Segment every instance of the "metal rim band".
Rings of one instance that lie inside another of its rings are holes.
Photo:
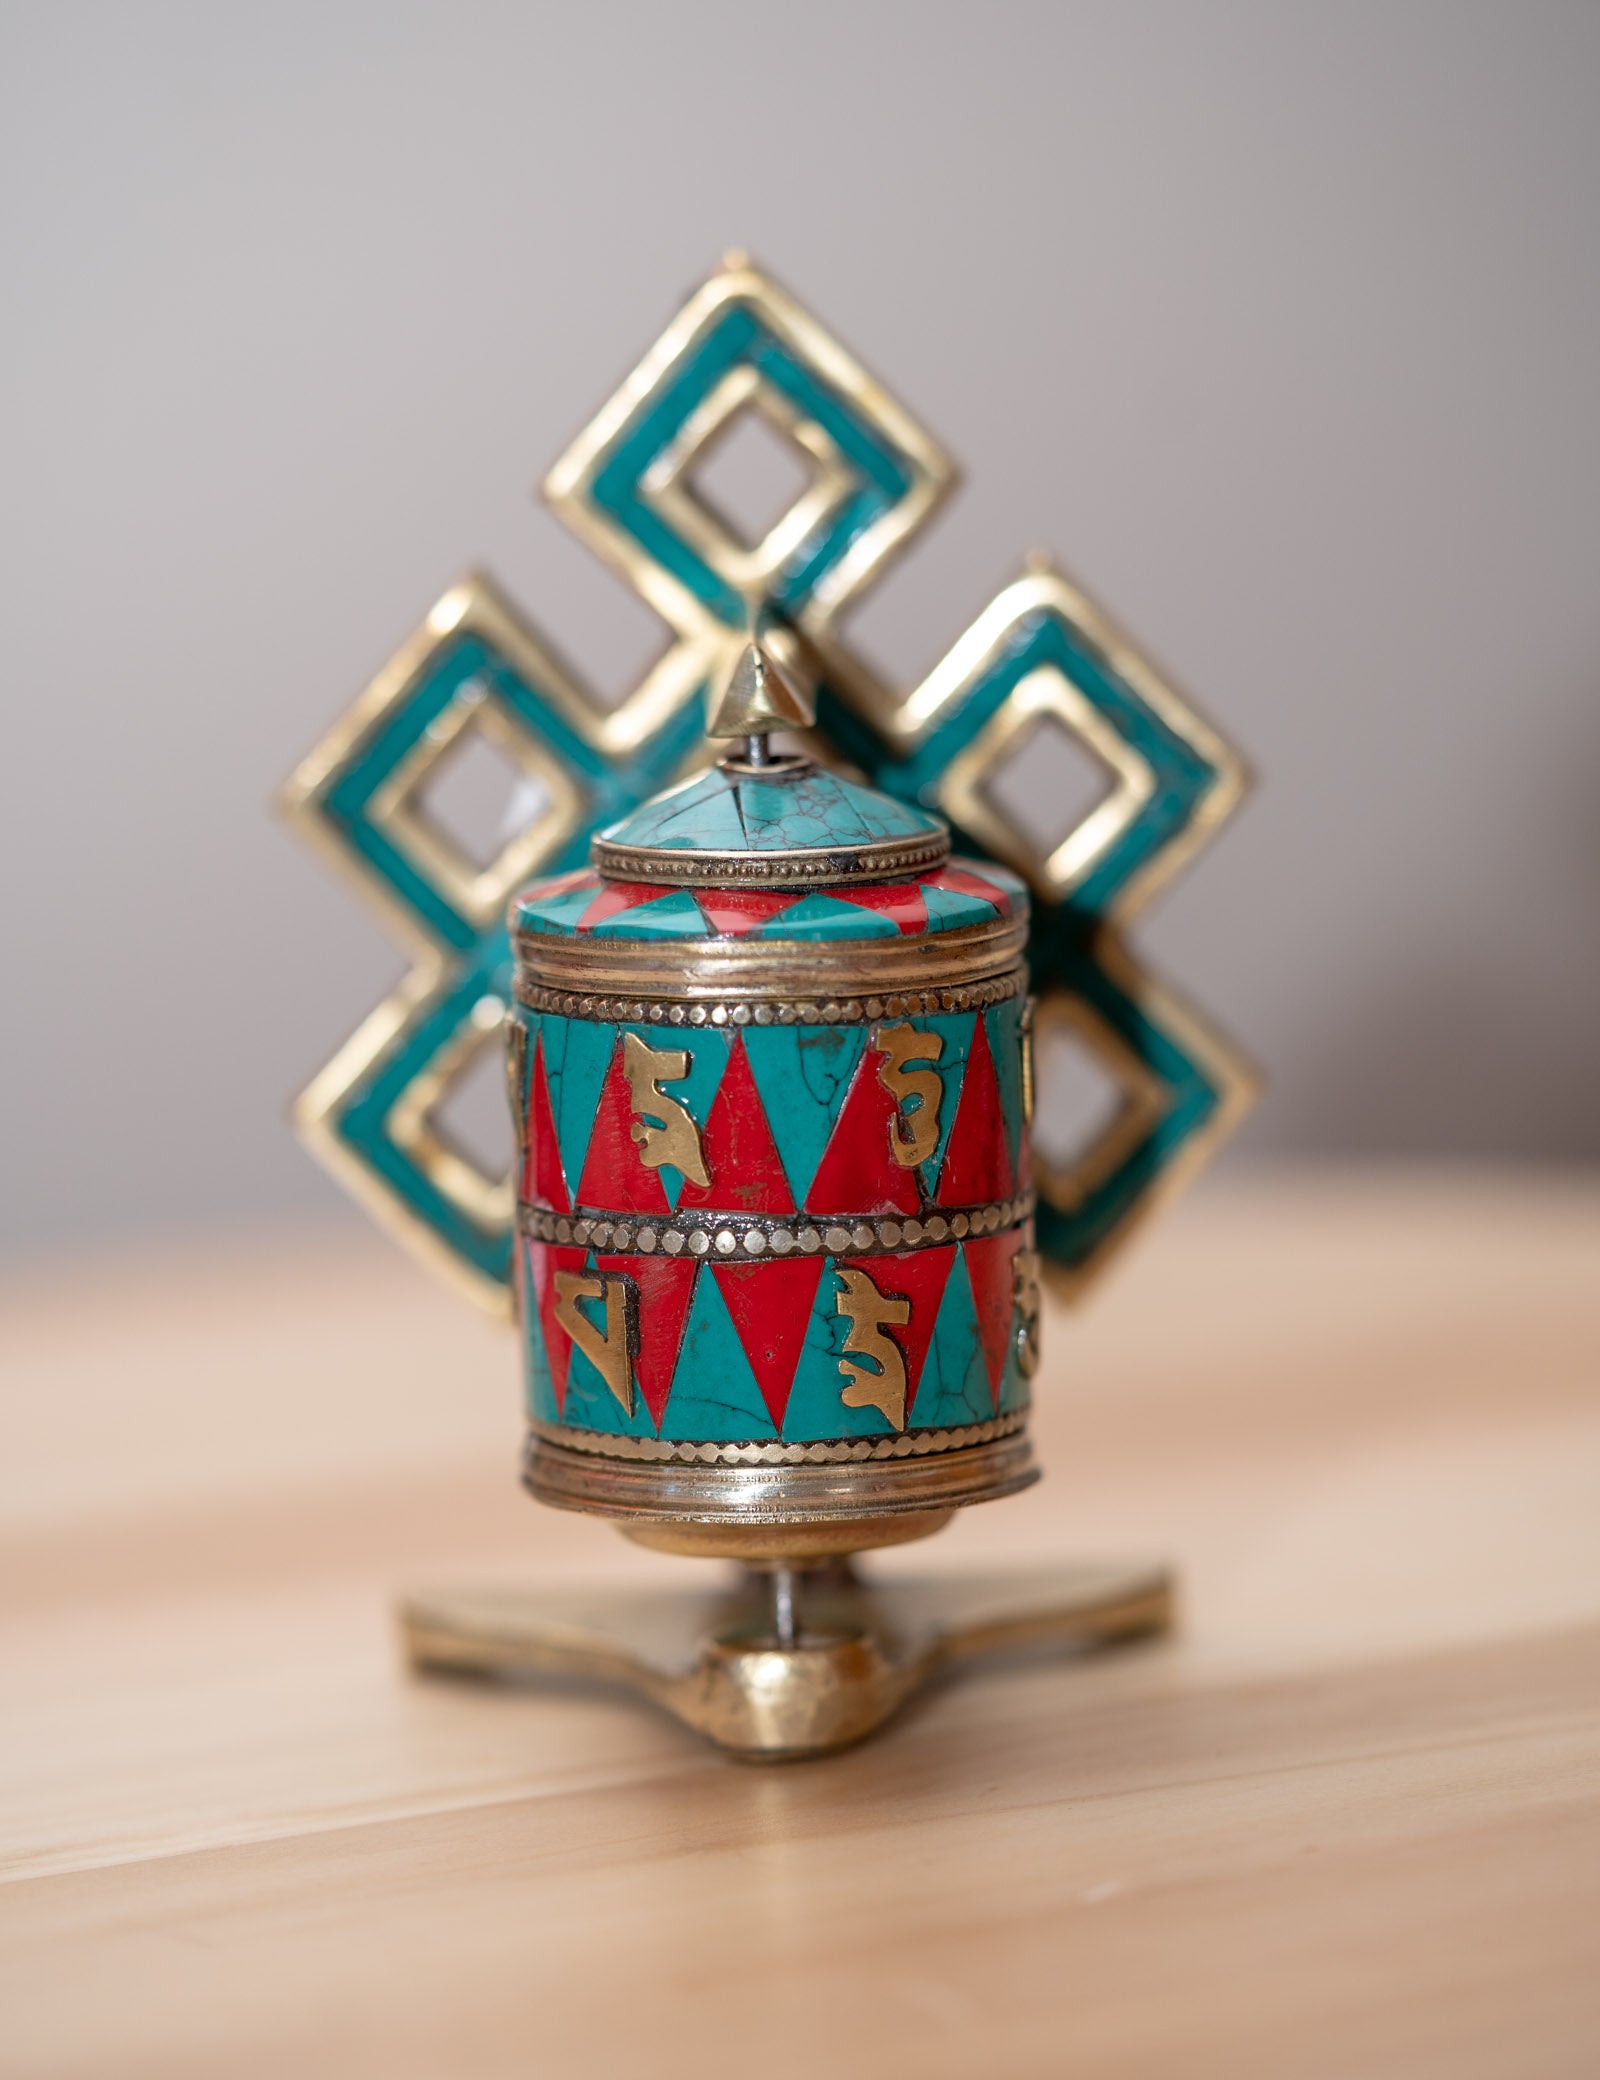
[[[1031,1192],[1007,1201],[960,1209],[941,1209],[924,1217],[852,1216],[818,1217],[709,1213],[657,1216],[589,1210],[581,1214],[563,1214],[518,1203],[519,1231],[535,1241],[624,1252],[747,1261],[794,1255],[858,1256],[951,1245],[972,1236],[984,1237],[1018,1225],[1033,1215],[1034,1201]]]
[[[634,846],[596,837],[591,844],[592,861],[607,877],[697,887],[757,887],[790,888],[823,883],[840,884],[892,879],[944,864],[952,851],[948,832],[941,830],[912,838],[872,839],[856,844],[778,852],[728,852]]]
[[[1026,917],[1000,916],[937,934],[828,941],[685,938],[649,941],[606,936],[546,935],[520,928],[516,936],[519,978],[545,988],[692,1002],[716,998],[817,1003],[825,1000],[926,992],[995,978],[1018,967],[1027,929]]]
[[[530,1425],[530,1452],[536,1442],[601,1457],[660,1464],[670,1462],[719,1466],[781,1466],[866,1463],[872,1461],[932,1456],[991,1442],[1018,1433],[1026,1423],[1027,1405],[988,1421],[955,1428],[905,1432],[897,1435],[786,1443],[770,1440],[724,1443],[627,1436],[547,1424]]]
[[[620,1518],[746,1526],[837,1522],[951,1508],[1007,1495],[1031,1484],[1038,1477],[1026,1433],[1020,1430],[990,1442],[949,1451],[895,1459],[755,1466],[633,1462],[575,1450],[536,1435],[530,1437],[523,1483],[536,1498],[551,1505]]]
[[[689,1002],[662,989],[646,996],[618,997],[551,988],[519,972],[514,989],[516,1002],[533,1011],[602,1022],[695,1027],[788,1024],[848,1024],[982,1008],[1027,994],[1027,973],[1020,966],[978,983],[862,997],[786,999],[727,998]]]

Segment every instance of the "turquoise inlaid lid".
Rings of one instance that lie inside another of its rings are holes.
[[[614,851],[624,846],[715,853],[853,849],[881,840],[936,839],[944,832],[939,819],[802,759],[760,767],[721,764],[652,799],[628,817],[600,833],[599,843]]]
[[[727,888],[821,886],[859,880],[884,880],[940,865],[949,855],[949,830],[939,818],[822,768],[808,758],[792,755],[750,761],[730,758],[657,797],[594,838],[594,862],[607,877]]]

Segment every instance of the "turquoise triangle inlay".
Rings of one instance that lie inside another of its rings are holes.
[[[865,1028],[859,1026],[753,1027],[745,1028],[745,1044],[752,1071],[796,1204],[803,1206],[867,1039]]]
[[[676,890],[618,912],[592,927],[585,936],[623,938],[704,937],[708,931],[706,920],[688,890]]]
[[[777,1433],[713,1275],[703,1266],[696,1278],[694,1294],[663,1419],[662,1435],[697,1441],[733,1441],[776,1438]]]
[[[662,1091],[682,1103],[703,1132],[731,1051],[732,1039],[726,1031],[714,1027],[692,1028],[629,1026],[623,1030],[635,1032],[652,1049],[687,1053],[688,1074],[682,1079],[662,1080]],[[685,1181],[682,1172],[668,1163],[658,1171],[669,1205],[676,1210]]]
[[[1020,1026],[1021,1000],[1014,998],[988,1009],[984,1015],[1000,1095],[1012,1175],[1016,1176],[1023,1123],[1023,1105]]]
[[[765,922],[752,936],[801,939],[899,937],[898,928],[890,918],[865,907],[819,893],[811,893]]]
[[[1012,1346],[1008,1348],[1005,1365],[1001,1376],[999,1410],[1003,1414],[1023,1410],[1030,1405],[1031,1395],[1028,1381],[1021,1372],[1013,1342]]]
[[[524,899],[520,906],[520,921],[541,931],[569,934],[573,933],[582,914],[595,901],[599,891],[593,884]]]
[[[576,1194],[610,1056],[617,1043],[614,1030],[606,1025],[546,1015],[543,1027],[545,1062],[557,1139],[569,1191]]]
[[[992,920],[996,914],[995,907],[966,892],[941,889],[924,883],[922,889],[930,934]]]
[[[909,1422],[914,1428],[960,1426],[988,1421],[994,1414],[983,1357],[976,1313],[963,1253],[959,1249],[945,1289]]]
[[[519,1267],[517,1275],[521,1286],[522,1334],[525,1350],[525,1394],[527,1411],[532,1420],[553,1423],[561,1419],[557,1403],[528,1262],[528,1244],[519,1237],[517,1245]]]

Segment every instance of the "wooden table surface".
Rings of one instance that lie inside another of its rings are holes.
[[[638,1554],[602,1524],[539,1510],[516,1489],[517,1399],[511,1343],[380,1244],[346,1232],[36,1270],[4,1293],[0,2069],[8,2074],[466,2080],[503,2075],[1227,2075],[1588,2080],[1600,2063],[1600,1187],[1582,1179],[1355,1173],[1210,1188],[1149,1234],[1086,1311],[1052,1317],[1038,1428],[1047,1481],[884,1563],[906,1572],[1161,1551],[1182,1564],[1185,1620],[1174,1640],[1093,1661],[1017,1665],[937,1692],[871,1745],[817,1764],[732,1765],[630,1702],[412,1680],[399,1664],[389,1609],[398,1588],[443,1581],[702,1580],[701,1565]]]

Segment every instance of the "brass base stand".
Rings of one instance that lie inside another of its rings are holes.
[[[748,1759],[802,1758],[835,1750],[869,1735],[939,1672],[1003,1650],[1041,1647],[1094,1648],[1165,1630],[1172,1621],[1173,1579],[1162,1566],[1078,1567],[999,1575],[866,1583],[846,1560],[810,1567],[749,1568],[722,1594],[600,1592],[536,1595],[516,1591],[450,1592],[408,1599],[400,1617],[411,1664],[420,1671],[504,1678],[574,1678],[620,1684],[664,1707],[727,1752]]]

